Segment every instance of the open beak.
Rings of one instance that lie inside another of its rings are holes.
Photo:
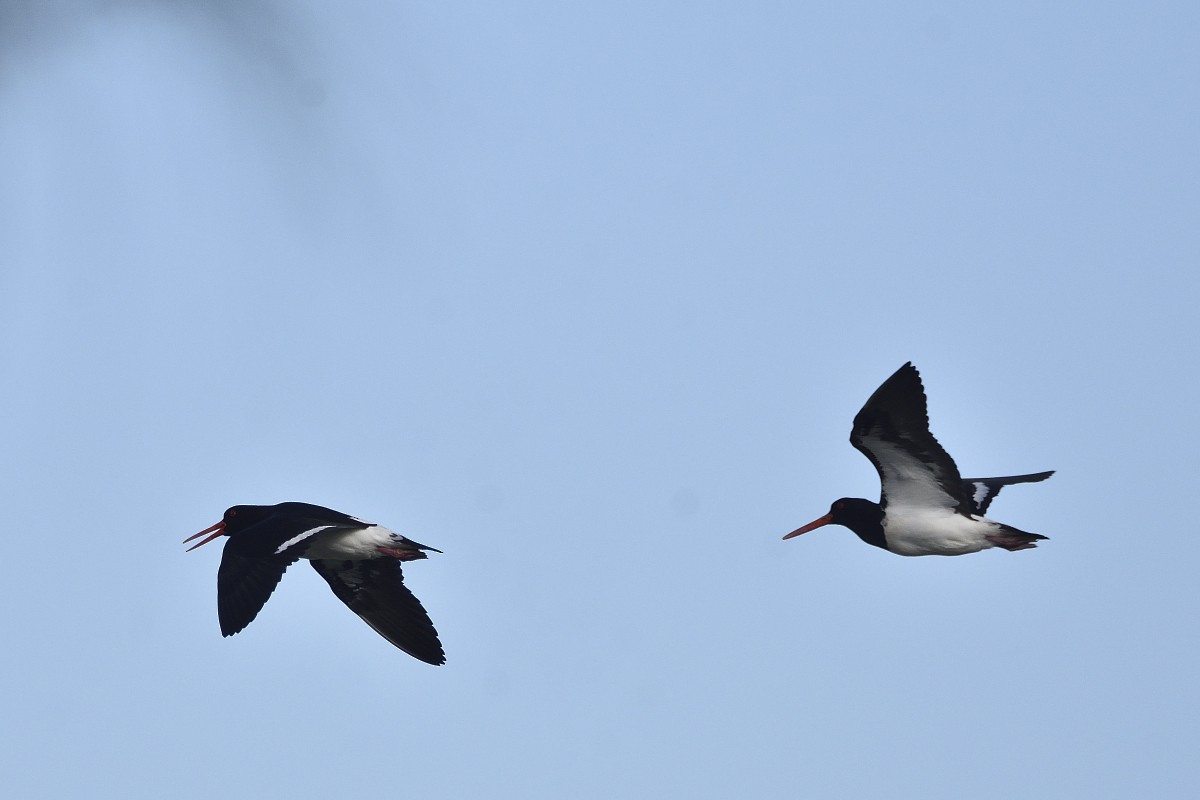
[[[183,544],[210,533],[211,535],[186,550],[187,553],[223,535],[225,531],[225,522],[223,520],[183,540]]]
[[[803,534],[828,524],[832,523],[832,514],[827,514],[791,532],[783,537],[784,540]]]

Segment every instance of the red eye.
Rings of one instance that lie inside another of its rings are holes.
[[[237,513],[236,509],[229,509],[226,516],[229,518],[234,518],[237,514]]]

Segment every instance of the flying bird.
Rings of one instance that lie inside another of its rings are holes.
[[[289,566],[302,557],[309,560],[316,571],[327,581],[336,596],[386,640],[413,657],[433,665],[445,664],[445,653],[425,608],[404,584],[400,562],[427,558],[426,551],[441,552],[374,524],[321,506],[298,502],[287,502],[269,506],[237,505],[227,509],[221,521],[185,539],[185,543],[210,534],[187,551],[227,535],[217,579],[218,618],[223,636],[235,635],[255,619]]]
[[[846,526],[865,542],[900,555],[961,555],[995,547],[1013,551],[1036,547],[1036,542],[1048,537],[1020,530],[984,517],[991,502],[1004,486],[1046,480],[1054,471],[1003,477],[962,479],[955,463],[930,432],[926,398],[918,372],[911,362],[901,367],[873,393],[854,420],[849,442],[873,463],[881,479],[881,498],[878,504],[862,498],[842,498],[835,501],[827,514],[782,537],[788,539],[829,524]]]

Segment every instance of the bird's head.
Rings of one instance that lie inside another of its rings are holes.
[[[246,505],[237,505],[226,510],[221,521],[183,540],[185,543],[209,534],[208,536],[188,549],[189,552],[221,536],[231,536],[261,520],[266,514],[267,507]]]
[[[841,525],[854,531],[861,536],[862,532],[879,525],[883,516],[882,508],[877,504],[861,498],[840,498],[832,503],[829,513],[791,532],[782,538],[786,539],[791,538],[829,524]]]

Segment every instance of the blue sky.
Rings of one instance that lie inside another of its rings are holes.
[[[1200,791],[1195,496],[1200,180],[1200,13],[1192,3],[618,4],[98,2],[8,3],[0,13],[0,448],[6,513],[4,791],[20,797],[328,797],[331,793],[415,797],[1193,798]],[[450,662],[437,670],[402,655],[346,610],[310,568],[293,568],[253,626],[222,640],[215,615],[216,545],[185,555],[179,540],[215,522],[229,504],[315,502],[387,525],[445,552],[405,570],[441,632]],[[840,495],[877,497],[874,470],[847,442],[852,417],[876,386],[908,359],[923,372],[934,432],[969,476],[1058,469],[1050,482],[1007,489],[990,516],[1051,538],[1036,550],[908,560],[864,545],[840,527],[781,542]]]

